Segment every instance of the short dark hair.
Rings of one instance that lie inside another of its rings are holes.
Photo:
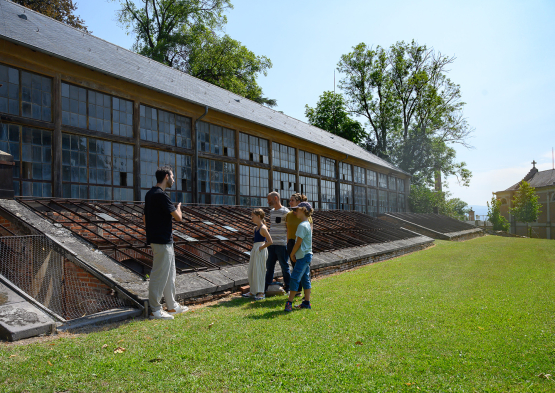
[[[157,182],[158,183],[160,183],[165,179],[166,175],[170,175],[173,171],[171,166],[167,165],[165,165],[158,168],[155,174]]]

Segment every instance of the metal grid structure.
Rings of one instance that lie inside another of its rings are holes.
[[[152,266],[152,251],[146,244],[145,230],[142,218],[144,204],[136,202],[94,201],[85,200],[48,198],[42,199],[17,198],[20,202],[54,223],[60,224],[87,241],[93,243],[97,248],[117,261],[142,275],[148,274]],[[218,269],[223,266],[248,263],[252,246],[253,226],[251,219],[251,208],[236,206],[188,205],[182,206],[183,220],[179,222],[173,222],[174,246],[176,258],[176,268],[178,273]],[[410,238],[416,235],[397,226],[361,213],[344,211],[317,211],[314,218],[313,252],[322,252]],[[267,215],[270,209],[264,208]]]
[[[57,315],[66,320],[76,319],[88,315],[111,309],[123,307],[134,307],[131,303],[118,297],[116,293],[99,281],[93,286],[94,277],[89,274],[67,259],[64,250],[44,235],[32,235],[28,236],[10,236],[0,237],[0,273],[23,291]]]
[[[458,232],[472,229],[476,229],[476,226],[443,215],[437,214],[411,213],[387,213],[386,215],[394,218],[398,218],[440,233],[445,233]]]

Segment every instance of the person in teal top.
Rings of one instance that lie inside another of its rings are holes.
[[[301,304],[295,308],[302,308],[311,309],[310,298],[311,290],[310,271],[310,267],[312,259],[312,232],[310,224],[308,220],[312,215],[313,211],[312,206],[307,202],[300,202],[297,206],[292,208],[295,215],[301,222],[297,228],[295,245],[290,255],[291,261],[295,263],[293,273],[291,274],[289,298],[285,306],[285,312],[292,312],[293,302],[297,292],[292,288],[298,288],[301,282],[304,290],[304,298]]]

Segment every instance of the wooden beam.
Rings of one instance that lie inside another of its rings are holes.
[[[62,180],[62,116],[61,83],[61,74],[57,73],[53,79],[52,94],[52,111],[53,125],[54,127],[52,137],[52,195],[55,197],[63,197]]]
[[[140,151],[141,147],[140,134],[140,102],[136,100],[133,103],[133,142],[134,140],[133,149],[133,198],[136,202],[142,200],[141,195],[141,164]]]

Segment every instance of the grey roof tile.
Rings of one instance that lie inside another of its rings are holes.
[[[317,144],[389,169],[395,172],[408,174],[390,163],[370,153],[353,143],[330,133],[244,98],[228,91],[98,38],[16,4],[5,0],[0,0],[0,37],[13,42],[118,78],[203,106],[207,105],[211,109],[283,132]],[[17,17],[24,13],[27,18]]]
[[[529,173],[523,180],[525,180],[534,188],[551,186],[555,185],[555,170],[537,171],[537,168],[534,172],[535,167]],[[512,186],[504,191],[511,191],[518,190],[520,186],[520,181]]]

